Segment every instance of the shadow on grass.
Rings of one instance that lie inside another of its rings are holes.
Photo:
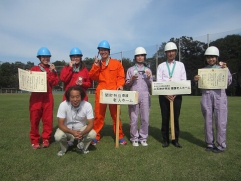
[[[196,145],[201,147],[205,147],[205,145],[206,145],[204,141],[199,139],[195,137],[190,133],[185,131],[181,131],[180,134],[180,138],[181,138],[188,141],[189,142]]]

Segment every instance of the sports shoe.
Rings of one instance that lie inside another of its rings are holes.
[[[127,145],[127,143],[124,139],[124,138],[120,139],[119,138],[119,143],[122,145]]]
[[[217,147],[211,147],[207,146],[205,149],[205,151],[212,151]]]
[[[73,142],[69,140],[70,141],[67,141],[68,146],[70,147],[74,145],[74,143]]]
[[[138,141],[133,141],[132,144],[134,147],[140,146],[139,145]]]
[[[220,149],[218,149],[217,147],[213,149],[212,152],[215,153],[220,153],[225,151]]]
[[[85,149],[84,148],[84,143],[81,141],[79,141],[77,145],[77,148],[81,150]]]
[[[49,144],[49,139],[48,141],[47,139],[43,141],[42,146],[44,148],[45,148],[49,147],[50,143]]]
[[[64,153],[61,149],[57,154],[58,156],[62,156],[65,155],[65,151]]]
[[[82,150],[83,155],[84,154],[88,154],[89,152],[89,150]]]
[[[148,146],[147,142],[145,141],[140,141],[141,145],[144,146]]]
[[[95,146],[99,141],[100,140],[94,139],[91,143],[91,145]]]
[[[34,150],[39,149],[40,149],[40,144],[38,143],[33,144],[31,145],[33,149],[36,149]]]

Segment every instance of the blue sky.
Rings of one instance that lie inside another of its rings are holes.
[[[80,48],[83,53],[84,57],[94,57],[97,53],[97,46],[101,40],[105,39],[110,42],[111,49],[111,53],[120,52],[128,52],[132,56],[136,47],[141,46],[155,50],[155,45],[168,41],[172,37],[177,38],[184,36],[199,37],[200,40],[206,41],[206,35],[236,30],[231,32],[241,33],[241,1],[237,0],[204,0],[200,1],[188,0],[72,0],[68,1],[60,0],[0,0],[0,62],[11,62],[20,61],[26,63],[28,60],[36,64],[40,61],[36,57],[36,53],[40,47],[44,46],[48,47],[52,55],[51,61],[62,60],[69,61],[69,52],[72,47],[76,46]],[[152,52],[147,55],[152,55]]]

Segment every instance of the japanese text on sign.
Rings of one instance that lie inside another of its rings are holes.
[[[191,84],[190,80],[186,80],[188,81],[176,81],[158,82],[152,82],[152,95],[174,95],[187,94],[191,94]]]
[[[200,77],[198,83],[198,88],[205,89],[225,89],[227,88],[228,74],[228,70],[227,68],[221,69],[214,69],[208,68],[210,69],[198,69],[198,74]]]
[[[33,92],[47,92],[47,85],[46,72],[26,71],[22,69],[18,68],[19,82],[19,89],[22,90]]]
[[[130,105],[137,104],[138,100],[138,92],[134,91],[126,91],[108,90],[101,90],[100,93],[100,103],[111,104],[126,104]]]

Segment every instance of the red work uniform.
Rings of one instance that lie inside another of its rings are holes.
[[[72,67],[68,66],[64,66],[61,72],[60,77],[61,81],[64,82],[65,92],[67,91],[69,87],[76,85],[77,85],[76,83],[79,79],[80,76],[82,79],[82,83],[81,87],[86,91],[87,91],[87,89],[91,87],[91,81],[89,77],[89,73],[87,69],[85,67],[77,72],[74,72]],[[88,101],[88,98],[87,93],[84,99],[86,101]],[[63,101],[66,100],[65,94],[64,93],[63,100]]]
[[[92,128],[96,131],[97,135],[95,139],[100,140],[100,132],[104,124],[105,115],[107,104],[100,104],[99,100],[100,98],[100,90],[106,89],[107,90],[117,90],[118,87],[123,86],[125,82],[125,78],[124,71],[122,64],[117,60],[113,59],[110,59],[108,64],[106,67],[106,61],[103,61],[100,66],[98,66],[94,64],[93,65],[89,73],[91,79],[94,80],[98,81],[98,85],[96,89],[95,98],[95,113],[94,128]],[[110,104],[109,107],[113,123],[113,128],[115,134],[116,128],[116,127],[117,105],[113,104]],[[120,119],[119,130],[119,139],[122,139],[124,136],[122,129],[122,124]]]
[[[39,124],[41,117],[42,119],[43,124],[42,139],[45,140],[49,140],[50,142],[52,132],[53,122],[53,111],[54,101],[52,93],[52,86],[54,86],[58,84],[58,77],[57,72],[51,72],[49,66],[49,65],[43,67],[43,66],[39,64],[39,66],[35,66],[31,68],[31,71],[39,71],[37,72],[45,71],[47,75],[47,92],[32,92],[30,98],[30,104],[29,108],[30,114],[30,119],[31,127],[30,134],[31,144],[35,144],[39,143],[40,136],[39,131]]]

